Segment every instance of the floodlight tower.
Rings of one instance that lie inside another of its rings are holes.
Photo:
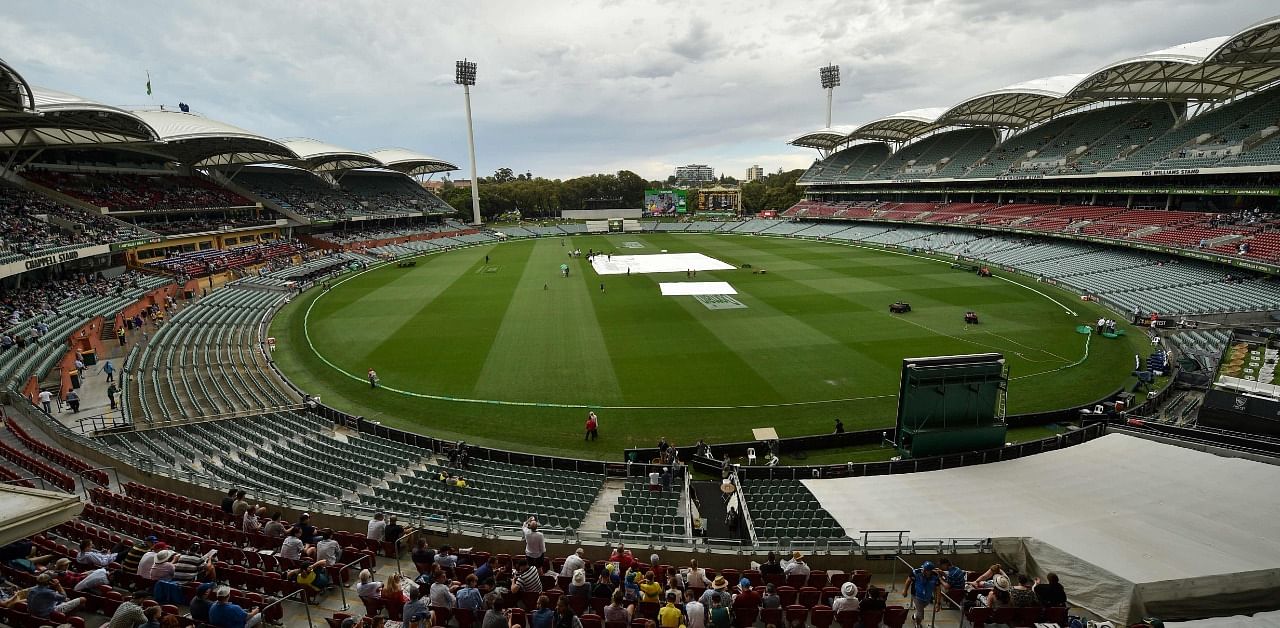
[[[464,86],[464,94],[471,167],[471,192],[473,215],[473,224],[477,225],[481,224],[476,158],[469,90],[470,86],[475,85],[477,64],[464,59],[456,62],[456,68],[455,83]]]
[[[826,90],[827,94],[826,128],[831,128],[831,123],[832,101],[834,88],[840,85],[840,69],[838,65],[830,64],[819,69],[821,84],[822,88]]]

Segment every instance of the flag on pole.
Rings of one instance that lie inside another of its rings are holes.
[[[148,96],[152,95],[152,89],[151,82],[149,74],[149,69],[147,73],[146,92]]]

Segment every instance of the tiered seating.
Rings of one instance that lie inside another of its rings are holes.
[[[249,200],[202,178],[165,173],[152,174],[63,172],[37,169],[24,172],[25,178],[77,198],[98,207],[105,207],[113,211],[156,211],[180,209],[242,207],[254,205]]]
[[[552,528],[577,528],[603,485],[604,475],[473,459],[464,470],[429,464],[427,469],[414,471],[391,481],[387,488],[375,488],[373,495],[361,494],[359,499],[366,505],[391,511],[430,515],[446,514],[457,521],[495,525],[518,526],[531,515],[537,515],[544,526]],[[467,485],[465,489],[456,489],[439,480],[442,469],[446,474],[463,476]]]
[[[1072,166],[1079,163],[1076,159],[1078,150],[1097,144],[1114,129],[1125,127],[1128,119],[1148,105],[1128,104],[1097,108],[1067,117],[1071,124],[1055,137],[1051,143],[1042,147],[1035,156],[1028,159],[1017,157],[1010,163],[1009,172],[1031,172],[1052,173],[1073,171]]]
[[[67,206],[35,193],[18,188],[6,182],[0,182],[0,264],[16,261],[25,257],[47,255],[92,245],[130,240],[150,234],[143,230],[110,217]],[[66,221],[76,229],[58,227],[55,221]]]
[[[1241,242],[1248,245],[1248,249],[1244,254],[1239,254],[1239,241],[1212,248],[1215,252],[1237,255],[1242,257],[1280,263],[1280,232],[1272,231],[1254,234]]]
[[[981,178],[994,177],[1007,171],[1024,160],[1027,153],[1033,150],[1037,151],[1052,147],[1059,136],[1073,125],[1076,116],[1069,116],[1050,121],[1014,136],[994,148],[983,157],[981,162],[962,176],[966,178]]]
[[[259,323],[269,309],[287,297],[283,292],[245,289],[232,286],[218,290],[175,314],[144,348],[131,352],[126,359],[125,368],[132,375],[125,381],[125,415],[145,422],[273,408],[297,402],[285,394],[271,374],[262,351]]]
[[[762,541],[837,539],[847,538],[843,529],[819,503],[801,482],[796,480],[751,480],[743,483],[742,487],[749,513],[754,523],[756,538]]]
[[[981,138],[992,139],[992,133],[986,129],[962,129],[932,135],[908,145],[900,149],[866,176],[866,180],[887,179],[918,179],[935,176],[938,165],[942,160],[950,158],[970,144],[977,143],[981,145]],[[986,142],[986,147],[990,149],[990,142]]]
[[[856,181],[862,179],[872,167],[880,163],[890,156],[888,147],[882,143],[869,143],[852,146],[841,151],[814,165],[802,175],[800,181],[808,183]]]
[[[1084,221],[1098,221],[1122,212],[1125,208],[1115,207],[1077,206],[1066,206],[1052,209],[1017,225],[1022,228],[1050,231],[1060,231],[1077,222]]]
[[[406,176],[397,174],[375,174],[353,173],[342,178],[342,187],[356,196],[368,202],[371,206],[380,211],[409,212],[425,211],[444,212],[453,212],[451,208],[440,198]]]
[[[1275,90],[1267,90],[1214,109],[1188,120],[1185,124],[1174,128],[1126,156],[1122,156],[1103,169],[1103,171],[1126,171],[1156,168],[1190,167],[1198,165],[1210,165],[1221,157],[1198,160],[1179,157],[1186,149],[1195,147],[1193,141],[1207,134],[1212,138],[1225,131],[1234,137],[1240,132],[1239,141],[1273,123],[1280,114],[1268,121],[1265,117],[1266,111],[1272,111],[1280,102],[1280,93]],[[1246,120],[1254,112],[1262,112],[1262,118],[1252,122]],[[1250,125],[1242,130],[1241,123]]]
[[[1145,235],[1138,238],[1139,240],[1183,248],[1201,248],[1199,243],[1211,241],[1215,239],[1230,236],[1243,235],[1249,231],[1236,228],[1208,227],[1201,225],[1189,226],[1167,229]]]
[[[881,207],[876,213],[874,217],[885,220],[893,220],[904,221],[913,220],[919,218],[921,214],[933,211],[938,208],[939,204],[933,203],[893,203]]]
[[[32,437],[15,421],[11,421],[4,424],[23,445],[43,458],[73,472],[79,476],[95,482],[100,485],[107,485],[109,480],[104,470],[95,469],[81,458]]]
[[[679,504],[683,492],[681,486],[674,486],[672,491],[649,491],[647,479],[642,477],[628,477],[618,501],[606,525],[608,531],[621,533],[621,538],[627,538],[628,534],[640,535],[636,538],[650,538],[654,536],[687,538],[685,518],[678,514]]]
[[[210,249],[188,252],[172,255],[158,261],[148,263],[147,267],[174,273],[181,273],[191,276],[202,276],[210,274],[268,262],[276,258],[296,255],[304,249],[302,245],[289,241],[280,240],[266,243],[223,249]]]
[[[1066,166],[1055,171],[1059,173],[1093,173],[1113,162],[1117,157],[1128,151],[1133,151],[1167,132],[1175,123],[1167,103],[1152,103],[1143,105],[1134,105],[1115,107],[1115,109],[1132,114],[1128,119],[1117,125],[1108,133],[1092,141],[1084,153],[1068,159]]]
[[[16,465],[33,473],[58,489],[69,492],[75,492],[75,484],[72,477],[48,464],[0,440],[0,456]]]
[[[978,218],[970,221],[974,224],[989,225],[1011,225],[1020,220],[1038,216],[1057,207],[1053,205],[1021,204],[1009,204],[992,208],[982,212]]]

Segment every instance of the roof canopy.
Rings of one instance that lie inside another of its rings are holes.
[[[285,145],[277,141],[228,124],[207,118],[196,114],[165,110],[143,110],[135,113],[154,128],[160,141],[164,143],[162,151],[191,166],[205,166],[258,163],[297,160],[299,156]]]
[[[299,156],[298,165],[317,172],[332,172],[360,168],[382,166],[381,162],[367,154],[339,147],[312,138],[286,138],[279,141]]]
[[[1086,104],[1128,100],[1222,101],[1280,82],[1280,15],[1257,23],[1233,35],[1208,38],[1117,61],[1088,74],[1066,74],[1027,81],[973,96],[943,111],[936,109],[919,109],[892,115],[852,128],[841,137],[835,134],[850,127],[838,127],[804,134],[789,142],[793,145],[831,150],[856,139],[907,142],[940,128],[952,126],[980,126],[1013,129],[1025,128]]]
[[[386,168],[411,176],[441,172],[458,170],[457,166],[444,160],[403,148],[385,148],[368,152],[368,156],[374,158]]]
[[[797,146],[822,150],[831,150],[850,140],[848,136],[858,127],[854,125],[838,125],[830,127],[803,133],[787,143]]]
[[[21,111],[34,110],[34,102],[30,87],[24,78],[13,68],[0,58],[0,110]]]
[[[857,127],[851,134],[850,138],[889,141],[905,141],[924,134],[939,127],[938,119],[947,109],[943,107],[918,109],[902,112],[881,118]]]
[[[33,104],[31,112],[0,116],[0,148],[66,146],[138,142],[150,142],[158,138],[155,130],[135,113],[63,92],[37,87],[31,90]]]
[[[1080,74],[1068,74],[1032,80],[984,93],[965,100],[952,107],[939,117],[939,122],[945,124],[1018,128],[1037,123],[1057,114],[1085,103],[1084,99],[1067,99],[1067,94],[1085,76]]]

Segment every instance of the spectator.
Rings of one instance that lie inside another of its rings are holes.
[[[1023,574],[1019,574],[1017,577],[1018,584],[1009,589],[1010,605],[1014,607],[1038,607],[1040,604],[1032,588],[1033,583]]]
[[[832,613],[838,614],[843,610],[858,608],[859,602],[857,598],[858,592],[858,587],[852,582],[845,582],[840,589],[841,595],[835,598],[831,604]]]
[[[267,508],[259,506],[259,508],[247,510],[242,520],[242,529],[245,534],[257,534],[263,532],[263,520],[266,516]]]
[[[229,514],[233,513],[233,506],[237,496],[239,493],[234,487],[228,491],[227,495],[222,498],[221,503],[221,507],[223,511]]]
[[[286,537],[287,531],[282,521],[282,513],[277,511],[272,514],[269,521],[262,527],[262,534],[270,538],[277,538],[282,539]]]
[[[414,588],[412,598],[404,604],[402,612],[403,622],[421,622],[426,619],[431,613],[428,595],[429,591],[428,587],[424,586]]]
[[[402,606],[409,601],[407,596],[404,591],[403,578],[398,574],[391,574],[384,583],[380,591],[380,596],[385,604],[393,604]]]
[[[913,570],[907,578],[904,596],[911,595],[914,600],[914,611],[911,618],[917,628],[921,628],[924,617],[926,607],[933,603],[936,589],[940,580],[939,574],[932,561],[925,561],[920,567]]]
[[[560,576],[567,577],[573,576],[574,572],[585,567],[587,562],[584,560],[585,550],[581,547],[567,557],[561,570]]]
[[[335,567],[340,565],[342,552],[340,543],[332,538],[332,531],[326,530],[320,534],[320,540],[316,543],[315,550],[315,555],[318,560],[325,561],[327,566]]]
[[[611,598],[614,592],[615,588],[607,571],[603,571],[600,575],[591,592],[591,597],[604,598]]]
[[[151,595],[145,589],[132,592],[130,600],[123,602],[112,615],[107,625],[110,628],[134,628],[143,624],[147,621],[143,606],[144,600]]]
[[[712,587],[706,590],[700,598],[699,601],[710,610],[712,608],[711,599],[721,594],[727,595],[727,590],[728,584],[726,579],[722,576],[717,576],[712,583]]]
[[[525,554],[531,564],[541,569],[543,566],[543,561],[546,549],[544,537],[542,533],[538,531],[539,524],[536,517],[531,516],[524,523],[522,527],[522,533],[525,543]]]
[[[510,622],[508,613],[505,608],[506,604],[501,595],[495,592],[491,592],[484,597],[486,610],[483,617],[480,628],[508,628]]]
[[[189,604],[190,614],[192,618],[201,623],[209,623],[209,610],[213,603],[213,592],[217,585],[215,582],[207,582],[198,587]]]
[[[210,623],[219,628],[251,628],[262,622],[263,617],[256,606],[247,611],[235,603],[230,602],[230,595],[231,589],[224,585],[218,587],[215,592],[216,602],[212,604],[209,610]]]
[[[709,628],[730,628],[732,621],[729,609],[724,603],[723,595],[720,593],[714,593],[711,598],[711,607],[708,613],[708,622]]]
[[[308,544],[313,544],[317,542],[318,538],[315,527],[310,522],[310,513],[303,512],[300,516],[295,528],[300,529],[302,533],[301,537],[304,542]]]
[[[707,579],[705,569],[699,567],[696,559],[691,559],[688,568],[685,573],[687,587],[706,589],[710,587],[711,582]]]
[[[794,575],[801,575],[808,576],[811,571],[810,567],[804,561],[804,554],[798,550],[793,551],[791,560],[787,561],[783,568],[785,575],[789,576]]]
[[[1009,592],[1010,586],[1009,578],[1004,574],[997,574],[992,579],[992,587],[987,596],[977,598],[980,605],[994,609],[1006,607],[1011,605],[1011,597]]]
[[[695,598],[694,590],[687,588],[684,592],[684,610],[686,618],[686,624],[687,628],[705,628],[707,617],[707,610],[705,606]]]
[[[977,577],[973,582],[974,588],[994,588],[994,577],[997,575],[1004,575],[1003,567],[999,564],[992,564],[985,572]]]
[[[299,568],[286,572],[285,579],[296,583],[314,596],[321,593],[328,588],[330,581],[325,570],[326,562],[321,559],[313,563],[308,563]]]
[[[51,573],[41,573],[36,580],[36,585],[28,591],[26,600],[28,613],[38,618],[47,618],[54,612],[69,613],[76,609],[84,602],[85,598],[68,599],[64,589],[60,583],[56,581]]]
[[[158,542],[158,538],[152,534],[145,539],[133,544],[121,561],[122,567],[129,573],[137,573],[138,564],[141,559],[148,551],[152,551],[152,547]]]
[[[656,576],[653,571],[649,571],[643,575],[637,577],[636,583],[641,595],[641,601],[649,603],[661,603],[662,585],[656,581]]]
[[[767,560],[759,566],[759,570],[762,576],[779,575],[783,575],[783,568],[778,559],[775,552],[768,552]]]
[[[452,576],[457,566],[457,556],[453,554],[451,546],[444,544],[434,558],[434,563],[447,574]]]
[[[568,596],[578,596],[588,600],[592,592],[592,588],[587,581],[586,574],[584,569],[579,568],[573,572],[567,592]]]
[[[858,606],[858,610],[863,611],[885,611],[886,605],[884,590],[874,586],[870,586],[864,598]]]
[[[188,582],[196,580],[206,581],[215,580],[213,561],[216,551],[212,550],[202,555],[202,546],[198,543],[193,543],[188,553],[177,555],[174,565],[173,579],[179,582]]]
[[[398,543],[401,538],[405,535],[406,529],[398,523],[395,514],[388,517],[386,525],[384,528],[384,534],[383,541],[391,543]]]
[[[541,595],[537,598],[536,605],[536,609],[529,615],[528,622],[529,628],[555,628],[555,612],[552,607],[549,596]]]
[[[110,577],[110,572],[104,567],[100,567],[85,574],[74,585],[73,589],[78,592],[95,591],[102,585],[109,585]]]
[[[168,581],[173,580],[176,569],[174,562],[178,555],[174,551],[166,549],[159,552],[156,556],[152,566],[146,577],[151,580],[162,581]]]
[[[1067,604],[1067,598],[1063,586],[1060,584],[1058,574],[1051,572],[1046,575],[1047,582],[1036,584],[1033,590],[1037,597],[1040,604],[1046,607],[1065,607]]]
[[[766,609],[775,608],[781,608],[781,603],[774,584],[768,583],[766,586],[766,590],[761,602],[761,607]]]
[[[732,608],[749,608],[753,609],[760,608],[761,602],[761,596],[753,588],[748,578],[741,578],[738,584],[738,593],[732,597]]]
[[[250,510],[250,506],[246,499],[245,500],[246,494],[244,490],[239,490],[232,504],[232,515],[238,519],[243,518],[244,514]]]
[[[675,593],[670,592],[666,594],[666,604],[659,610],[658,619],[658,624],[659,628],[678,628],[684,623],[683,618],[683,614],[680,609],[676,606],[677,597]]]
[[[624,622],[629,626],[631,623],[634,612],[634,606],[624,605],[624,600],[623,591],[619,588],[613,592],[610,604],[605,607],[603,619],[607,622]]]
[[[434,575],[432,584],[430,585],[429,596],[429,602],[431,606],[450,608],[456,607],[456,597],[455,592],[457,587],[449,582],[447,574],[442,570],[437,570]]]
[[[369,569],[363,569],[358,576],[358,581],[356,587],[356,592],[358,597],[364,597],[375,598],[380,596],[381,589],[383,584],[375,579]]]
[[[83,567],[104,567],[110,564],[116,560],[118,553],[98,552],[93,550],[93,542],[90,540],[85,540],[81,542],[75,561]]]
[[[492,584],[495,575],[496,559],[494,556],[489,556],[485,561],[476,568],[474,572],[480,584]]]
[[[139,560],[135,574],[144,578],[149,577],[150,570],[154,565],[159,552],[167,549],[167,544],[162,542],[158,542],[153,545],[151,550],[143,554]]]
[[[618,577],[626,573],[630,568],[634,560],[631,552],[625,548],[626,547],[620,542],[617,547],[612,553],[610,557],[610,562],[614,563],[618,566],[615,573]]]
[[[959,567],[954,565],[949,559],[944,558],[939,561],[939,566],[942,571],[942,583],[945,590],[954,590],[964,591],[967,580],[967,573]]]
[[[512,592],[523,592],[542,593],[541,572],[537,565],[532,564],[526,559],[518,560],[515,581],[512,588]]]
[[[411,558],[415,565],[418,569],[420,574],[428,573],[436,563],[436,554],[435,550],[431,549],[426,538],[420,538],[416,540],[414,549],[411,553]]]
[[[161,618],[162,610],[161,606],[152,606],[144,609],[144,618],[146,619],[141,628],[160,628],[161,624],[160,622]]]
[[[478,587],[479,585],[478,579],[474,573],[468,575],[465,580],[464,585],[456,591],[456,607],[460,609],[468,609],[474,612],[478,613],[481,609],[483,605],[483,597]]]
[[[314,548],[308,548],[302,540],[303,532],[301,527],[295,526],[284,539],[279,553],[279,557],[291,560],[301,560],[304,554],[311,555],[314,553]]]
[[[367,535],[367,539],[382,541],[385,537],[385,531],[386,523],[384,520],[384,512],[376,512],[368,524]]]

